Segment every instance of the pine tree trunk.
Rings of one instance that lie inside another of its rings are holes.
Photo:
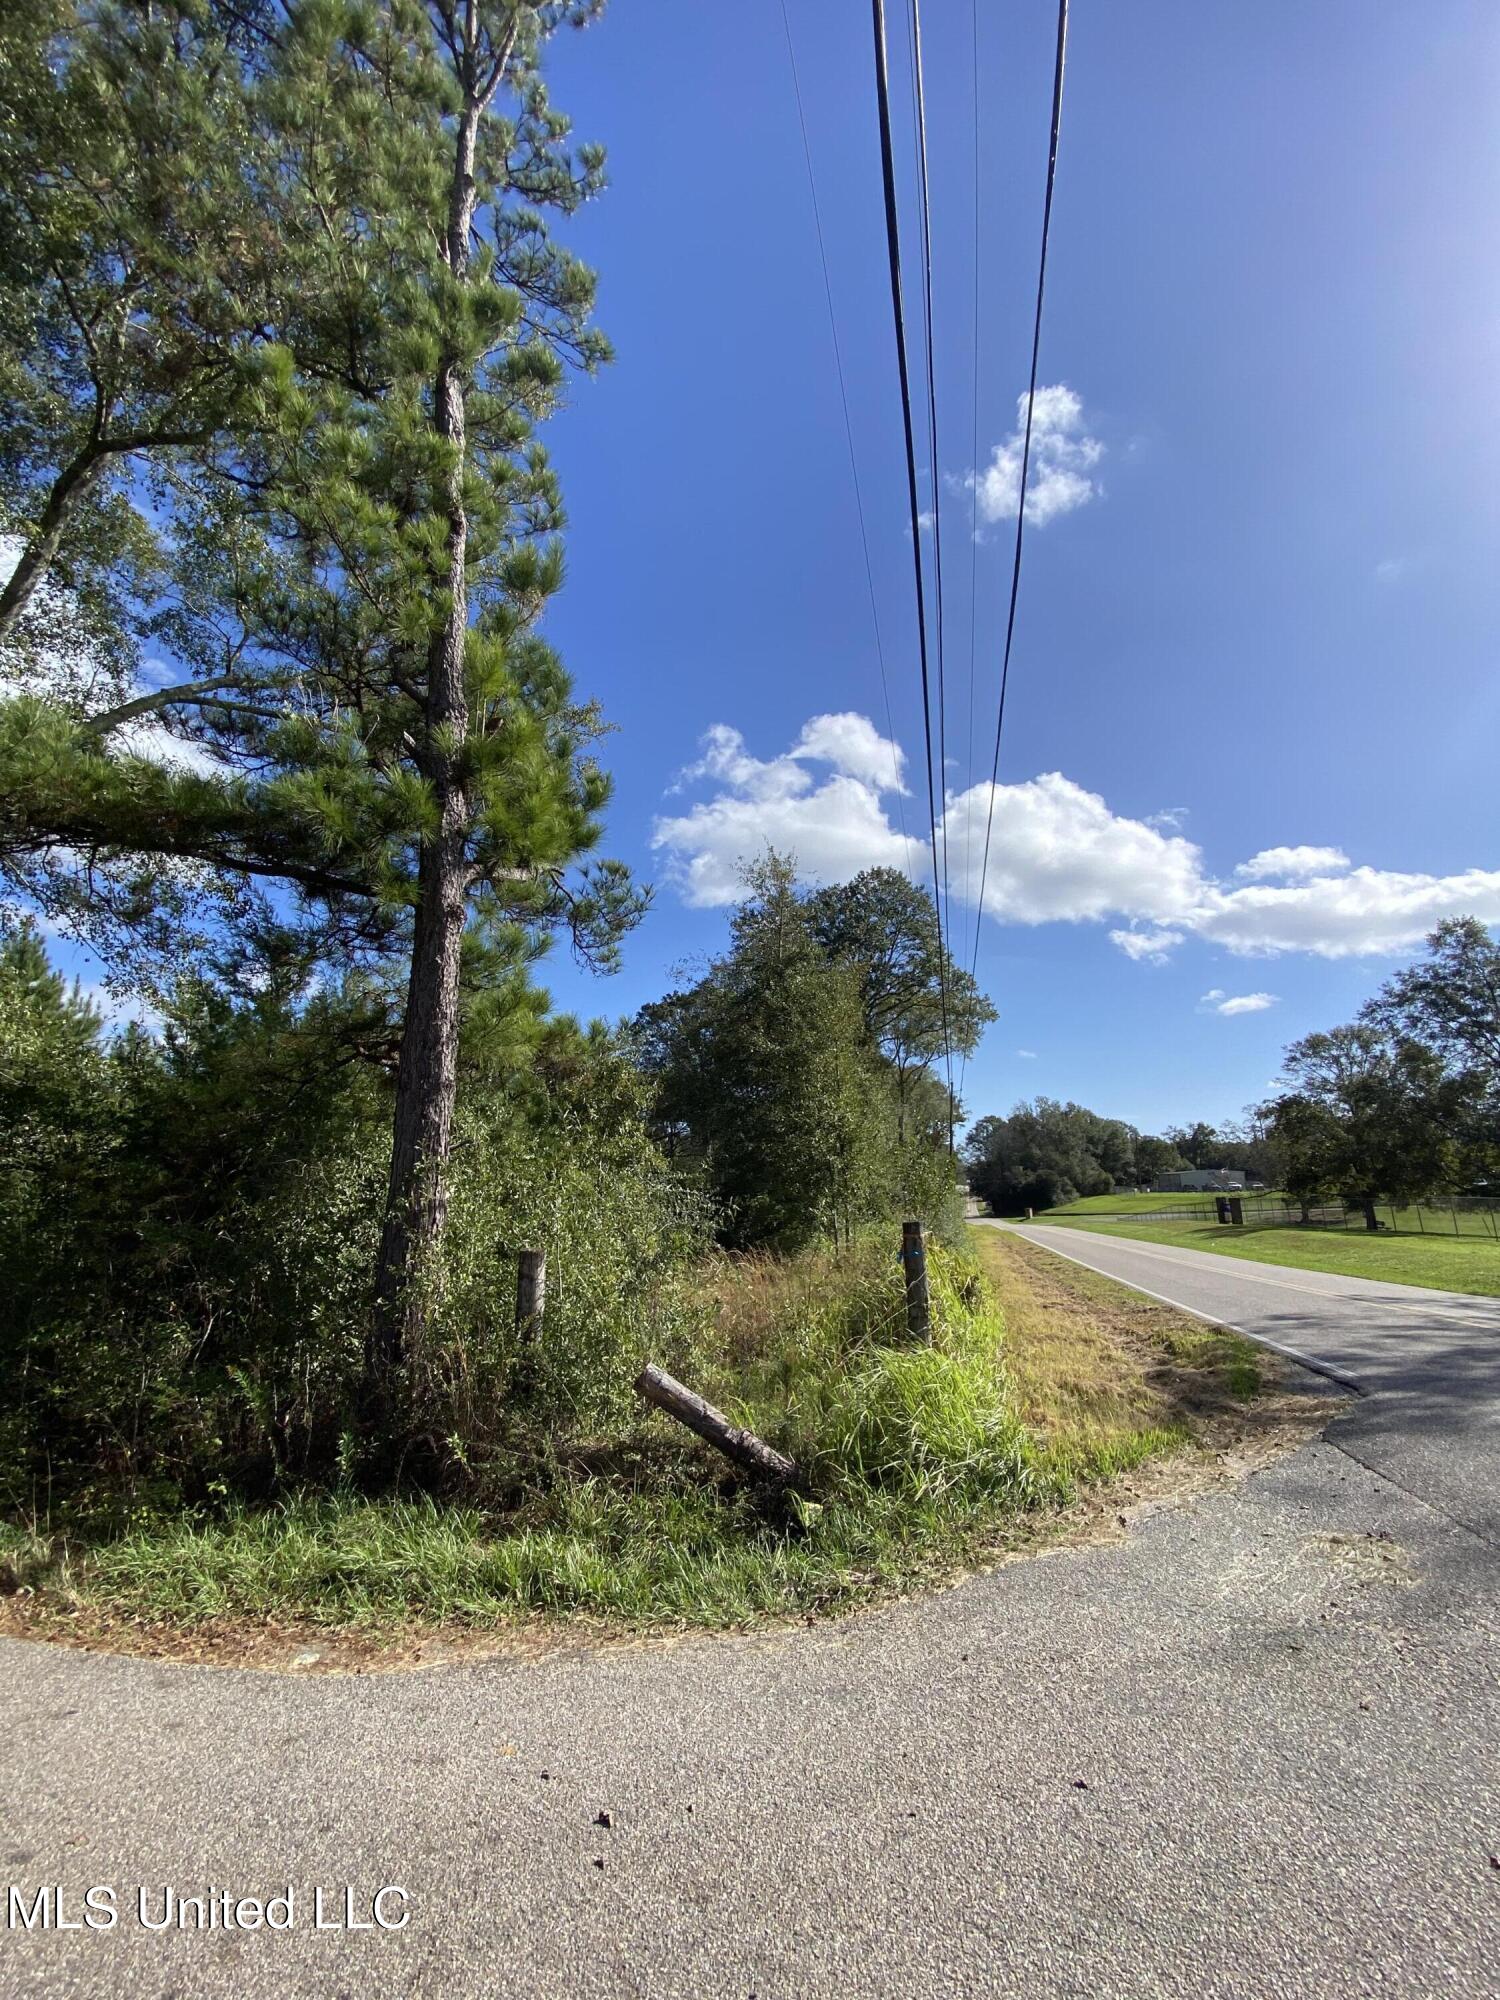
[[[460,954],[466,913],[466,808],[461,791],[453,790],[445,816],[445,831],[423,850],[419,867],[419,895],[396,1091],[391,1168],[377,1271],[374,1329],[366,1369],[377,1392],[396,1368],[421,1352],[429,1300],[416,1284],[429,1253],[440,1239],[445,1216],[445,1170],[450,1150],[457,1077]]]
[[[424,1280],[441,1237],[446,1209],[445,1182],[457,1088],[460,956],[467,909],[469,810],[460,773],[469,716],[465,680],[467,513],[464,505],[465,393],[461,362],[451,353],[443,358],[434,387],[433,426],[452,451],[445,491],[447,615],[429,646],[426,716],[429,769],[439,808],[439,830],[422,846],[407,1005],[399,1058],[390,1178],[376,1277],[375,1314],[367,1356],[367,1392],[376,1410],[387,1407],[391,1375],[421,1357],[432,1298]],[[473,172],[476,134],[483,105],[475,90],[471,59],[459,121],[450,198],[447,261],[456,278],[467,272],[475,195]]]
[[[57,476],[37,527],[22,550],[16,566],[0,591],[0,641],[9,636],[56,558],[70,512],[96,482],[105,463],[105,449],[92,442]]]

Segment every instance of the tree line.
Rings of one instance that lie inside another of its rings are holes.
[[[1204,1121],[1152,1135],[1078,1105],[1043,1099],[976,1121],[964,1144],[970,1187],[1000,1213],[1056,1207],[1081,1197],[1147,1185],[1159,1175],[1188,1167],[1222,1167],[1283,1191],[1305,1207],[1332,1198],[1358,1203],[1373,1227],[1375,1201],[1407,1202],[1467,1191],[1500,1191],[1500,946],[1478,919],[1457,917],[1440,924],[1427,941],[1425,957],[1388,979],[1350,1024],[1303,1037],[1286,1048],[1280,1089],[1234,1124],[1215,1127]]]

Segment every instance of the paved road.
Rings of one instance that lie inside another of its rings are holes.
[[[1433,1502],[1332,1442],[1317,1441],[1237,1488],[1152,1516],[1120,1544],[1021,1562],[937,1596],[838,1624],[748,1639],[596,1651],[374,1678],[320,1679],[153,1665],[14,1644],[0,1646],[0,1843],[11,1882],[64,1884],[72,1915],[86,1886],[115,1886],[124,1917],[112,1932],[0,1932],[0,1994],[291,1995],[744,1996],[1020,1996],[1032,2000],[1325,2000],[1493,1995],[1500,1947],[1498,1798],[1500,1608],[1494,1547],[1456,1516],[1450,1480]],[[1265,1309],[1296,1314],[1299,1339],[1368,1374],[1385,1355],[1395,1375],[1359,1412],[1418,1396],[1401,1375],[1439,1365],[1423,1323],[1358,1356],[1359,1314],[1300,1296]],[[292,1931],[148,1933],[134,1923],[134,1889],[144,1881],[155,1914],[163,1885],[263,1896],[293,1885]],[[311,1928],[314,1887],[366,1897],[385,1882],[409,1892],[405,1930],[320,1933]],[[1464,1397],[1494,1396],[1494,1375],[1475,1365]]]
[[[1021,1225],[1016,1233],[1079,1262],[1315,1361],[1365,1392],[1332,1433],[1341,1447],[1500,1548],[1500,1300],[1278,1266],[1058,1225]]]

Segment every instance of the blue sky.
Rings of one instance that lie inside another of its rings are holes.
[[[1500,625],[1500,13],[1482,0],[1204,6],[1194,0],[1075,5],[1043,347],[1045,504],[1029,530],[979,975],[1001,1012],[967,1078],[973,1116],[1039,1092],[1078,1099],[1143,1126],[1232,1115],[1265,1091],[1287,1039],[1347,1016],[1445,910],[1500,917],[1495,781]],[[608,982],[552,965],[558,1004],[607,1017],[631,1010],[720,946],[733,856],[773,839],[818,877],[901,856],[926,823],[913,603],[866,0],[789,0],[852,402],[896,738],[906,755],[906,798],[890,790],[887,729],[780,1],[620,0],[601,25],[565,40],[552,67],[557,102],[609,150],[612,188],[568,233],[601,274],[600,316],[619,357],[549,431],[570,510],[569,581],[548,622],[583,695],[599,697],[617,730],[603,749],[617,784],[605,845],[658,883],[654,908]],[[1005,457],[1026,375],[1053,47],[1050,0],[982,9],[978,463],[994,515],[975,546],[977,751],[968,758],[974,161],[970,0],[925,6],[948,629],[950,857],[985,797],[1014,500]],[[907,110],[900,7],[894,7],[897,109]],[[954,898],[955,931],[969,938],[973,909]]]

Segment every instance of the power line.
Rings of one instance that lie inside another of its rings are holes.
[[[811,147],[802,96],[787,0],[780,1],[821,265],[855,499],[883,700],[892,752],[893,775],[898,817],[905,854],[907,841],[898,750],[885,661],[854,436]]]
[[[965,777],[965,797],[972,791],[974,766],[974,710],[977,649],[976,645],[978,577],[977,546],[977,502],[979,479],[981,192],[981,127],[979,9],[977,0],[971,0],[972,101],[974,182],[972,268],[972,427],[969,544],[970,566],[970,608],[968,658],[968,708]],[[966,892],[971,880],[972,836],[972,811],[965,810],[964,883]],[[981,915],[976,911],[976,932]]]
[[[1001,745],[1021,569],[1027,487],[1037,381],[1048,250],[1060,131],[1068,16],[1067,0],[1059,0],[1049,147],[1029,379],[1007,622],[1001,670],[997,723],[983,858],[977,904],[972,972],[976,974]]]
[[[910,0],[911,53],[917,154],[924,331],[933,545],[933,568],[938,696],[938,775],[943,804],[942,823],[942,892],[944,913],[951,933],[951,909],[947,801],[945,643],[940,481],[936,401],[930,200],[919,0]]]
[[[973,809],[970,797],[974,784],[974,714],[977,650],[979,450],[980,420],[981,192],[982,188],[981,151],[980,37],[978,0],[971,0],[971,74],[974,182],[973,205],[972,283],[971,458],[969,543],[970,565],[968,691],[968,717],[964,797],[964,886],[966,896],[972,884]],[[960,1058],[959,1097],[965,1088],[969,1052],[966,1048]],[[974,953],[976,966],[982,907],[976,904],[974,919]]]
[[[952,1151],[951,1046],[938,855],[936,803],[933,778],[931,710],[926,611],[916,460],[902,294],[898,214],[891,129],[887,48],[883,0],[872,0],[877,96],[881,146],[884,202],[906,457],[909,506],[914,565],[929,810],[929,840],[932,857],[943,1039],[949,1079],[949,1147]]]

